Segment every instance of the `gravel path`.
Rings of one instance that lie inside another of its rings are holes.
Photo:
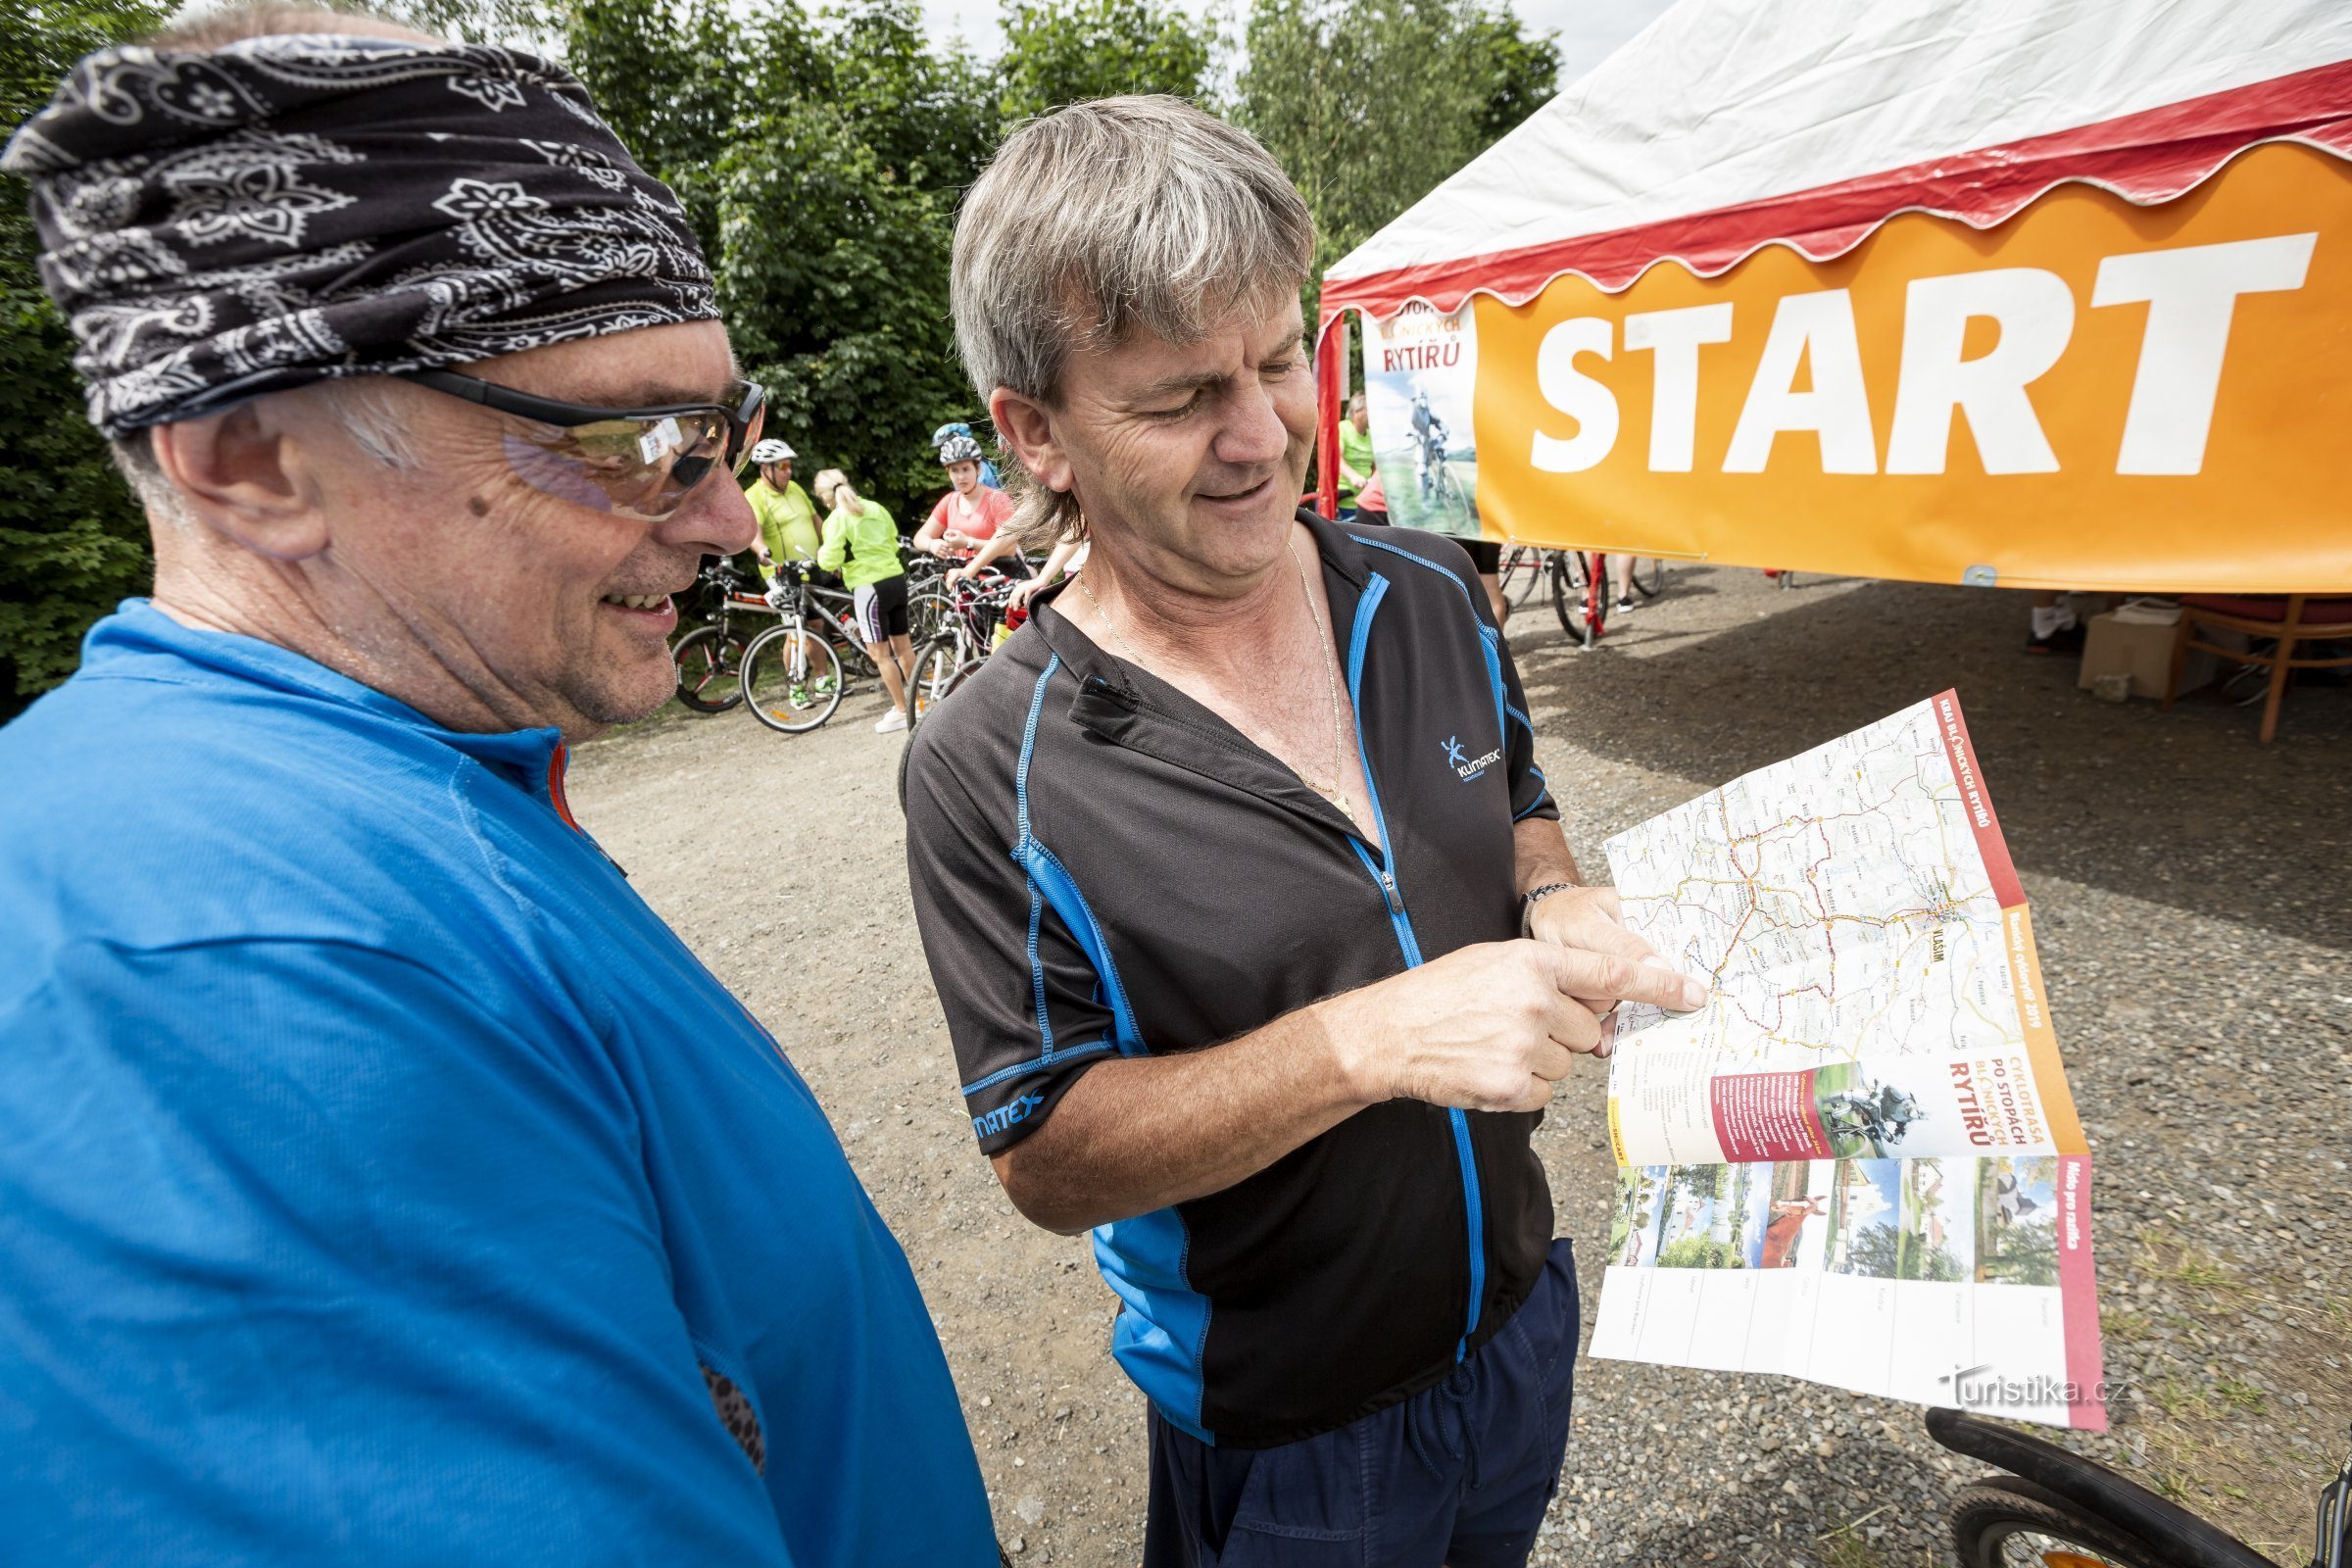
[[[1731,777],[1956,685],[2030,897],[2062,1050],[2095,1153],[2097,1245],[2114,1431],[2067,1441],[2223,1522],[2277,1558],[2303,1561],[2312,1495],[2341,1454],[2352,1398],[2352,691],[2292,693],[2277,744],[2256,746],[2254,714],[2203,698],[2109,707],[2074,689],[2072,662],[2025,658],[2022,595],[1812,579],[1783,593],[1750,570],[1686,568],[1592,654],[1576,653],[1533,604],[1513,636],[1539,732],[1539,759],[1565,805],[1571,845],[1597,870],[1603,837]],[[778,737],[739,712],[702,720],[676,710],[580,749],[569,784],[573,807],[653,903],[773,1030],[829,1110],[845,1147],[914,1263],[953,1362],[1004,1541],[1024,1563],[1131,1564],[1140,1545],[1145,1478],[1142,1403],[1106,1354],[1112,1305],[1084,1243],[1039,1232],[1014,1213],[972,1145],[911,919],[891,780],[900,740],[871,733],[880,701],[867,695],[809,737]],[[1980,1468],[1930,1444],[1915,1408],[1781,1379],[1586,1361],[1567,1471],[1538,1563],[1943,1564],[1942,1499]],[[1566,1233],[1584,1243],[1588,1321],[1611,1189],[1599,1070],[1579,1066],[1539,1136]]]

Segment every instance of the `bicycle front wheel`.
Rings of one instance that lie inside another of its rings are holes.
[[[726,711],[744,702],[740,674],[747,641],[740,635],[711,624],[695,630],[678,640],[672,649],[677,700],[692,711],[709,714]]]
[[[2003,1475],[1963,1488],[1951,1504],[1950,1519],[1955,1550],[1963,1568],[2178,1568],[2180,1559],[2030,1482]]]
[[[1524,604],[1544,576],[1543,552],[1535,547],[1519,546],[1506,552],[1501,563],[1499,581],[1506,600],[1515,605]]]
[[[936,589],[927,588],[910,596],[908,607],[908,623],[912,643],[919,648],[948,631],[952,625],[953,609],[946,594]]]
[[[906,811],[912,733],[927,713],[972,676],[985,661],[984,657],[972,657],[954,662],[961,651],[953,637],[936,639],[917,660],[915,684],[909,689],[914,712],[910,715],[908,743],[901,748],[897,771],[897,795],[903,815]]]
[[[754,716],[770,728],[790,735],[811,730],[828,720],[843,700],[843,675],[839,659],[821,637],[802,627],[786,624],[764,631],[744,654],[740,691]]]
[[[946,695],[955,672],[964,661],[958,638],[949,633],[933,638],[916,657],[909,691],[909,728],[919,724],[934,702]]]

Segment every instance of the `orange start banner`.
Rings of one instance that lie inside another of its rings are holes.
[[[1712,279],[1664,261],[1615,295],[1564,274],[1524,307],[1475,295],[1472,363],[1446,368],[1446,379],[1471,379],[1478,523],[1488,535],[1555,546],[1875,577],[2040,588],[2268,592],[2352,588],[2352,167],[2299,146],[2258,146],[2188,195],[2144,209],[2089,185],[2062,184],[1988,232],[1919,213],[1897,215],[1846,255],[1823,264],[1772,245]]]

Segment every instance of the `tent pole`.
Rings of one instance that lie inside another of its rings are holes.
[[[1348,341],[1347,317],[1341,312],[1324,324],[1317,356],[1318,509],[1325,517],[1337,517],[1339,427],[1347,369]]]

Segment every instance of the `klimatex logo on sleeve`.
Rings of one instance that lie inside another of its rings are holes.
[[[1503,754],[1500,747],[1476,758],[1469,757],[1456,736],[1447,738],[1442,745],[1448,764],[1463,783],[1471,782],[1481,777],[1486,769],[1500,760]]]

